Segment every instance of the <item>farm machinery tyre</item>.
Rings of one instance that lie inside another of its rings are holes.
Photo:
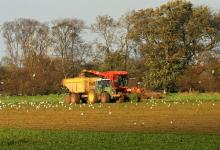
[[[115,102],[120,103],[121,103],[125,102],[125,96],[123,95]]]
[[[79,104],[80,102],[80,98],[78,94],[74,93],[69,93],[65,98],[65,103],[68,104]]]
[[[111,98],[109,94],[106,92],[102,92],[100,95],[100,99],[101,103],[109,103]]]
[[[77,104],[81,103],[80,102],[80,98],[78,94],[74,93],[73,92],[70,96],[70,103]]]
[[[66,95],[64,100],[65,104],[70,104],[70,94]]]
[[[87,103],[92,104],[96,103],[98,98],[97,99],[97,95],[95,91],[96,90],[90,90],[88,93],[88,98]]]

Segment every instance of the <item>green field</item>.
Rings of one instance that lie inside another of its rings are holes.
[[[164,97],[165,101],[172,102],[196,102],[203,101],[201,102],[210,101],[220,101],[220,93],[190,93],[192,94],[186,93],[175,93],[173,94],[168,94],[165,98]]]
[[[157,134],[135,133],[118,133],[110,132],[112,133],[102,132],[85,132],[63,131],[55,131],[33,130],[28,130],[6,129],[0,129],[0,143],[1,149],[18,149],[22,150],[31,149],[85,149],[102,149],[112,149],[116,150],[121,149],[127,150],[132,149],[144,149],[142,150],[151,149],[157,149],[190,150],[195,150],[199,149],[200,150],[205,149],[216,150],[220,149],[220,135],[207,135],[199,134],[195,135],[185,134]]]
[[[4,103],[22,103],[20,102],[28,103],[33,102],[35,103],[46,102],[54,104],[56,104],[60,102],[63,102],[65,95],[60,94],[62,95],[50,94],[52,95],[45,95],[41,96],[43,95],[31,96],[0,96],[0,101]]]
[[[163,99],[158,100],[158,99],[153,100],[150,101],[155,101],[160,102],[160,101],[173,102],[202,102],[211,101],[215,102],[216,101],[220,101],[220,93],[194,93],[190,94],[178,93],[173,93],[171,94],[165,95]],[[41,95],[35,96],[0,96],[0,102],[7,103],[17,103],[24,102],[28,103],[33,102],[35,103],[46,102],[54,104],[57,104],[64,101],[65,94],[55,95],[57,94],[50,94],[52,95],[48,95],[42,96]],[[146,100],[146,102],[148,102],[151,100]]]

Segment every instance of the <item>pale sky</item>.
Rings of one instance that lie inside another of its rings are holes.
[[[75,17],[84,20],[87,24],[94,23],[96,16],[101,15],[107,14],[115,18],[119,17],[129,10],[147,8],[157,7],[164,3],[168,2],[168,0],[0,0],[0,24],[6,21],[11,21],[17,18],[27,18],[36,19],[43,22],[48,22],[55,19]],[[193,4],[198,5],[202,4],[210,6],[214,10],[220,10],[220,6],[219,4],[220,0],[191,0]],[[5,47],[3,43],[2,38],[0,38],[0,59],[4,54],[4,49]]]

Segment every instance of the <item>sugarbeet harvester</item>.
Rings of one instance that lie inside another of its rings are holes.
[[[128,72],[124,71],[115,71],[101,72],[93,70],[84,70],[80,73],[79,77],[73,78],[64,79],[62,82],[63,86],[65,86],[69,91],[69,95],[65,98],[66,103],[80,103],[80,100],[89,103],[103,102],[104,103],[112,101],[119,102],[124,102],[126,98],[128,98],[130,93],[135,93],[139,94],[140,97],[144,95],[145,94],[143,89],[138,87],[137,86],[136,80],[128,79]],[[86,77],[88,73],[92,75],[96,77]]]

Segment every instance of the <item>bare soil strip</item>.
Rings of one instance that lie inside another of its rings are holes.
[[[220,101],[214,104],[210,102],[211,103],[195,104],[190,103],[184,104],[174,104],[168,105],[162,104],[154,106],[143,104],[138,104],[137,106],[134,104],[115,104],[95,105],[94,108],[86,106],[79,107],[79,106],[70,107],[46,108],[35,109],[30,107],[24,107],[19,110],[13,109],[4,109],[0,111],[0,128],[19,128],[38,129],[61,130],[91,131],[132,131],[143,132],[166,133],[220,133]]]

